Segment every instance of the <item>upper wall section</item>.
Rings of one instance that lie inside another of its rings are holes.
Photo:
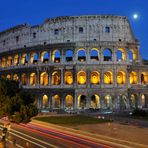
[[[134,37],[129,23],[126,17],[122,16],[106,15],[88,15],[86,16],[70,16],[60,17],[48,19],[41,25],[35,26],[32,27],[26,24],[17,26],[9,29],[2,32],[0,32],[0,52],[9,51],[14,49],[33,46],[47,44],[61,43],[72,42],[80,42],[95,41],[99,42],[101,41],[122,42],[135,43],[136,41]]]

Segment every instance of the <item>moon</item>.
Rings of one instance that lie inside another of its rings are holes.
[[[134,20],[138,19],[139,15],[138,17],[138,14],[134,13],[136,14],[133,14],[133,19],[136,19]]]

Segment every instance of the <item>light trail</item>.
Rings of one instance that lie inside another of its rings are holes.
[[[62,130],[62,132],[60,131],[59,133],[59,130],[57,131],[50,128],[47,128],[40,126],[41,127],[37,126],[34,125],[29,123],[29,125],[22,124],[20,125],[30,128],[34,128],[32,129],[38,130],[44,133],[49,134],[58,134],[58,135],[63,137],[64,139],[67,138],[75,142],[81,142],[81,144],[85,144],[86,146],[88,143],[88,146],[93,147],[91,146],[95,147],[99,147],[110,148],[114,148],[116,147],[109,146],[101,143],[97,143],[88,139],[87,139],[81,135],[82,136],[73,136],[72,134],[64,133]]]
[[[48,137],[56,139],[65,141],[69,143],[74,144],[82,148],[91,148],[89,146],[83,145],[73,141],[67,139],[61,138],[63,137],[59,137],[52,135],[50,135],[46,133],[39,131],[35,129],[31,129],[30,127],[23,126],[22,124],[20,125],[27,129],[33,132],[39,133]]]

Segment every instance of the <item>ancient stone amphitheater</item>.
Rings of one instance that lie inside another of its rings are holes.
[[[144,64],[140,54],[138,40],[135,38],[128,20],[126,16],[102,15],[89,15],[85,16],[67,16],[47,19],[42,25],[31,26],[26,24],[16,26],[0,33],[0,76],[8,79],[12,79],[20,82],[24,89],[35,94],[36,99],[36,103],[40,111],[49,111],[52,109],[72,109],[76,110],[94,108],[92,109],[123,110],[133,108],[148,108],[148,65]]]

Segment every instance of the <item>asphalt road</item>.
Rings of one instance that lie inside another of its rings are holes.
[[[94,141],[88,137],[89,138],[87,138],[82,135],[77,136],[77,135],[70,133],[71,134],[68,133],[63,130],[54,129],[49,127],[50,128],[45,128],[45,127],[41,125],[41,126],[33,124],[22,124],[18,125],[18,124],[11,123],[11,130],[8,132],[7,137],[8,140],[11,141],[12,144],[8,144],[12,147],[26,147],[28,146],[30,148],[116,148],[105,144]],[[3,119],[2,121],[1,119],[0,122],[4,123]]]

